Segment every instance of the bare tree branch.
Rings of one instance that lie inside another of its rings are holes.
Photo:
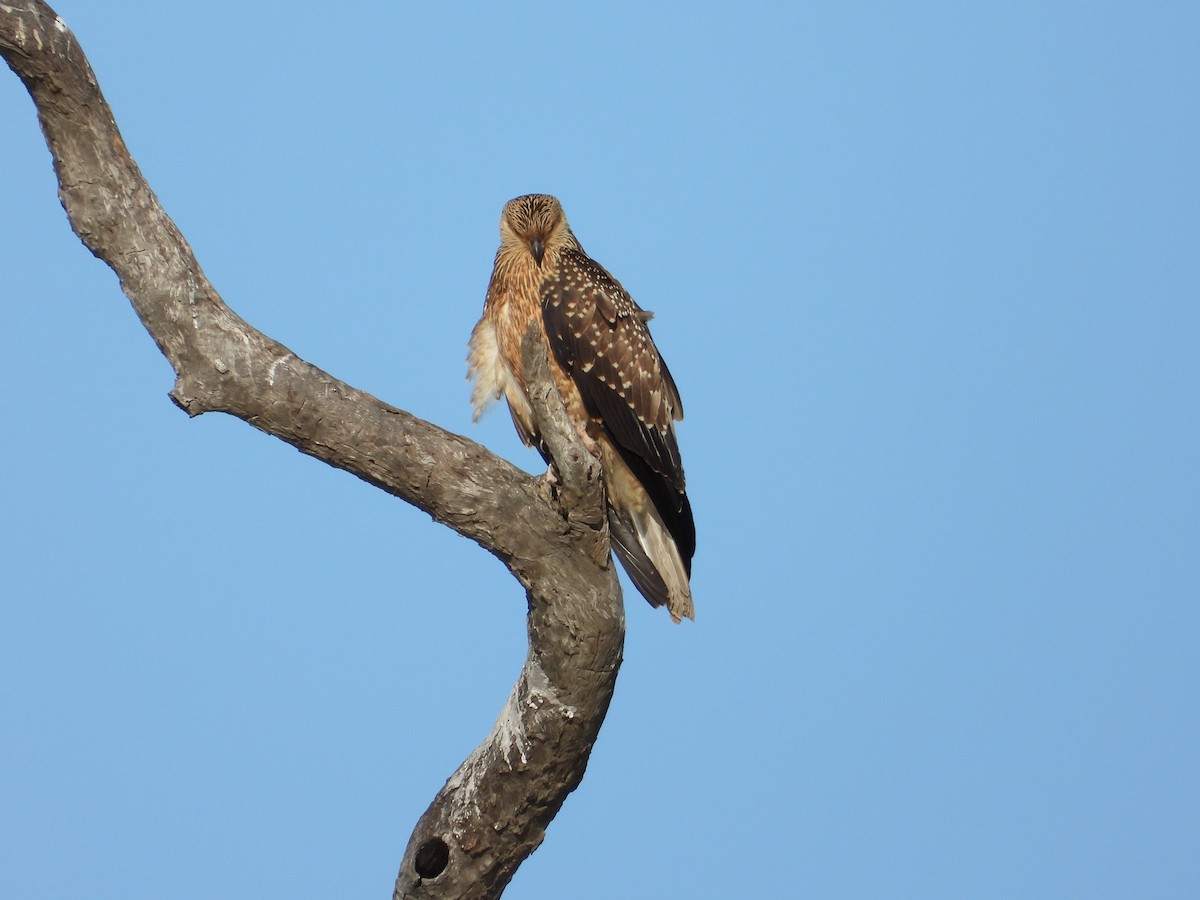
[[[624,623],[619,586],[609,559],[603,495],[598,466],[580,443],[550,382],[544,348],[528,343],[525,362],[558,476],[557,483],[529,476],[467,438],[450,433],[339,381],[247,324],[229,309],[206,278],[185,238],[164,211],[128,152],[83,51],[61,18],[42,0],[0,3],[0,53],[29,90],[54,161],[61,201],[74,230],[88,248],[115,271],[134,309],[177,375],[170,398],[192,417],[212,410],[229,413],[309,454],[400,497],[487,549],[503,561],[527,590],[529,650],[523,671],[492,732],[445,784],[416,826],[403,858],[394,897],[498,897],[521,862],[536,848],[568,793],[578,785],[609,703],[621,659]]]
[[[538,589],[552,579],[543,579],[529,594],[529,652],[523,670],[488,739],[475,750],[440,792],[418,824],[406,850],[394,897],[498,897],[523,858],[540,844],[546,828],[568,794],[582,779],[588,756],[611,697],[622,654],[624,619],[614,567],[608,564],[606,584],[577,578],[578,572],[558,571],[562,585],[547,592]],[[548,440],[563,447],[555,466],[563,469],[560,503],[565,515],[564,527],[577,538],[572,543],[607,549],[606,516],[599,481],[599,463],[585,451],[568,419],[559,394],[552,388],[532,392],[541,426],[549,431]],[[452,894],[442,893],[443,885],[424,879],[446,861],[449,848],[445,835],[454,835],[456,850],[483,862],[514,841],[527,850],[502,865],[462,865],[454,876],[468,876]],[[532,332],[524,340],[524,365],[531,384],[551,385],[545,347],[531,340]]]

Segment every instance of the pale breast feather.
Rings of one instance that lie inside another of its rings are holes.
[[[473,379],[472,402],[475,421],[478,421],[488,405],[502,394],[507,374],[505,364],[500,354],[494,323],[486,314],[474,328],[469,345],[469,375]]]

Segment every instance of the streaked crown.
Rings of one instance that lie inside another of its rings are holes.
[[[542,265],[543,254],[549,255],[552,263],[557,257],[558,252],[565,248],[581,249],[569,227],[560,202],[553,196],[542,194],[529,194],[512,199],[505,204],[501,215],[500,228],[502,247],[523,248],[532,255],[538,266]]]
[[[540,237],[544,240],[550,236],[560,224],[566,225],[565,216],[560,202],[553,196],[542,194],[528,194],[510,200],[504,206],[501,219],[501,231],[507,226],[518,237],[527,239],[534,236]]]

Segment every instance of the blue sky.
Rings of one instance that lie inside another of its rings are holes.
[[[508,897],[1193,897],[1200,893],[1200,416],[1200,56],[1200,9],[1194,4],[602,4],[100,4],[62,0],[58,10],[84,44],[133,154],[228,303],[250,322],[340,378],[541,471],[500,410],[472,428],[463,356],[486,289],[502,202],[532,190],[559,195],[583,244],[647,308],[688,410],[679,432],[698,526],[695,625],[673,626],[629,589],[626,662],[587,776],[509,889]],[[411,826],[446,778],[489,729],[524,659],[524,597],[496,560],[409,507],[225,416],[188,419],[166,400],[173,378],[108,271],[69,233],[30,101],[14,76],[0,77],[0,268],[7,340],[0,478],[0,897],[121,897],[387,897]]]

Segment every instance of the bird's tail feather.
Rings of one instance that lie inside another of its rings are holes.
[[[649,477],[652,485],[657,481],[640,465],[637,471],[630,467],[620,450],[607,441],[600,441],[600,449],[608,500],[610,541],[615,553],[639,591],[655,607],[666,605],[673,620],[694,619],[694,609],[689,582],[690,567],[684,560],[675,534],[647,490],[643,477]],[[694,527],[686,498],[682,500],[682,511],[670,509],[686,528],[680,529],[686,544],[684,551],[689,561],[694,547]]]
[[[694,609],[687,575],[677,550],[662,524],[653,513],[646,516],[630,516],[629,520],[610,506],[608,515],[610,539],[614,551],[639,592],[655,607],[666,605],[673,620],[678,623],[684,617],[695,620]]]
[[[642,595],[655,607],[663,605],[667,600],[668,593],[667,586],[638,542],[636,534],[629,525],[610,507],[608,511],[609,532],[612,548],[632,581]]]

